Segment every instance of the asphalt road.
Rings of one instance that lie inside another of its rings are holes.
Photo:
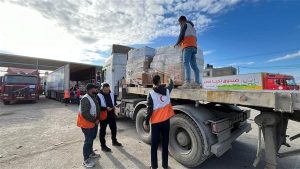
[[[5,106],[0,102],[0,169],[25,169],[34,168],[38,169],[51,168],[57,169],[82,168],[82,153],[83,135],[80,129],[76,125],[76,118],[78,106],[72,105],[66,107],[59,102],[42,98],[37,104],[16,104]],[[134,122],[129,119],[118,119],[118,140],[125,146],[122,148],[116,148],[111,146],[110,133],[108,128],[107,142],[109,147],[112,147],[113,153],[105,153],[100,150],[99,138],[95,139],[94,148],[99,150],[97,152],[101,154],[101,158],[94,161],[97,164],[95,168],[112,169],[123,169],[146,168],[150,165],[150,146],[140,141],[136,132]],[[250,169],[255,158],[257,139],[257,128],[253,121],[253,117],[258,113],[252,110],[252,115],[250,120],[253,130],[247,134],[243,134],[233,145],[233,148],[219,158],[213,156],[196,168],[207,169],[236,169],[245,168]],[[282,159],[279,159],[279,168],[286,169],[300,169],[300,156],[295,156]],[[288,134],[292,136],[299,133],[300,123],[290,122],[288,130]],[[290,143],[293,147],[289,148],[282,147],[281,151],[293,150],[300,147],[300,139]],[[174,169],[186,168],[170,157],[170,167]],[[262,169],[264,165],[264,161],[262,161],[257,168]],[[159,161],[161,156],[159,155]]]

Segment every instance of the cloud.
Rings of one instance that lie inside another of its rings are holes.
[[[228,65],[230,66],[236,66],[247,65],[251,65],[256,63],[252,61],[250,62],[244,62],[232,63]]]
[[[203,51],[203,54],[204,56],[209,55],[215,52],[214,50],[206,50],[208,51]]]
[[[293,53],[285,55],[286,56],[277,57],[269,60],[266,62],[274,62],[278,61],[287,60],[298,58],[300,57],[300,51]]]
[[[210,28],[214,22],[214,18],[230,9],[240,3],[242,0],[191,0],[183,2],[172,0],[151,1],[143,0],[139,1],[135,0],[129,0],[120,2],[119,0],[53,0],[49,1],[43,0],[0,0],[0,19],[1,23],[0,36],[0,46],[5,50],[14,53],[69,60],[86,61],[105,60],[97,51],[106,51],[110,49],[112,44],[122,44],[126,45],[143,44],[147,44],[159,37],[168,36],[177,36],[179,31],[179,27],[177,23],[177,18],[181,15],[186,15],[188,19],[193,21],[199,33],[204,31]]]
[[[298,71],[289,71],[291,72],[287,72],[286,74],[294,76],[295,80],[297,84],[300,84],[300,72]]]

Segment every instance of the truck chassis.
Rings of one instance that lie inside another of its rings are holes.
[[[214,154],[218,157],[222,155],[231,148],[231,144],[242,134],[251,130],[251,125],[247,122],[250,112],[249,110],[242,110],[237,106],[242,106],[258,110],[261,112],[255,119],[255,123],[259,126],[259,138],[256,159],[253,164],[255,166],[258,164],[262,155],[261,144],[261,131],[263,134],[265,145],[266,168],[272,169],[277,167],[277,158],[300,154],[299,149],[291,152],[279,153],[281,145],[289,146],[286,141],[286,132],[288,120],[292,120],[300,122],[300,92],[290,91],[236,91],[216,90],[194,89],[174,89],[171,94],[172,104],[176,114],[171,120],[169,152],[179,162],[188,167],[194,167],[198,166],[208,158]],[[146,113],[146,96],[152,88],[134,87],[128,87],[123,85],[119,90],[121,103],[120,109],[122,114],[135,120],[137,132],[145,143],[150,143],[150,131],[143,129],[143,124]],[[290,140],[298,138],[299,134],[290,138]]]

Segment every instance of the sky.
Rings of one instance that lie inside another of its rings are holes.
[[[0,53],[10,53],[36,57],[46,58],[69,61],[89,63],[102,65],[110,54],[112,44],[118,44],[136,47],[150,46],[155,48],[163,46],[174,45],[180,30],[177,20],[180,15],[184,15],[195,24],[197,31],[198,45],[204,52],[205,63],[212,64],[216,67],[233,66],[239,69],[241,73],[267,72],[292,74],[300,84],[300,1],[294,0],[153,0],[149,1],[143,0],[129,0],[123,1],[115,0],[0,0]]]

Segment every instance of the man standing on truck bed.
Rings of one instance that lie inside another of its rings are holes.
[[[174,112],[170,100],[170,93],[173,88],[173,81],[171,78],[168,87],[161,86],[160,76],[157,75],[153,77],[153,83],[155,86],[148,96],[147,101],[147,114],[145,119],[144,128],[149,131],[149,121],[151,121],[151,169],[158,169],[157,154],[158,145],[161,135],[162,137],[162,168],[167,169],[168,167],[168,151],[169,137],[170,123],[170,119],[174,114]]]
[[[176,46],[180,45],[180,47],[182,50],[185,74],[185,81],[183,85],[182,84],[182,88],[199,87],[201,86],[199,71],[196,60],[197,47],[197,43],[196,30],[193,23],[192,22],[187,20],[185,16],[181,16],[178,20],[179,23],[181,27],[180,33],[176,44],[174,45]],[[193,70],[195,75],[195,82],[191,83],[191,74],[190,65]]]
[[[81,128],[84,135],[85,139],[83,147],[83,153],[84,159],[83,166],[90,168],[94,167],[96,165],[89,159],[92,158],[96,158],[100,157],[100,155],[93,152],[93,142],[97,135],[97,133],[100,115],[100,107],[97,99],[96,98],[97,90],[96,92],[96,87],[94,84],[90,83],[86,86],[87,93],[83,97],[80,102],[79,111],[77,119],[77,126]]]
[[[109,125],[111,132],[112,145],[115,146],[122,146],[122,144],[118,142],[116,137],[117,133],[116,115],[115,112],[116,101],[114,95],[110,90],[110,87],[108,83],[104,83],[102,87],[102,90],[98,93],[98,97],[100,101],[101,110],[103,115],[106,114],[105,117],[101,116],[100,121],[100,132],[99,137],[102,150],[103,151],[107,152],[111,152],[111,148],[107,147],[105,138],[107,125]]]

